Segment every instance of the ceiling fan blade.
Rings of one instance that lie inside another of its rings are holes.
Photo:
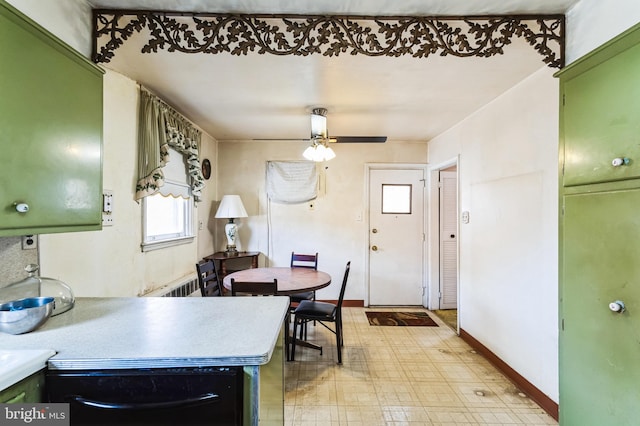
[[[386,136],[332,136],[331,139],[335,139],[336,143],[382,143],[386,142],[387,138]]]
[[[308,137],[307,139],[301,138],[254,138],[251,140],[256,141],[296,141],[309,142],[310,140]]]

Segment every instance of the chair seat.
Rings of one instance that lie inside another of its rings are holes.
[[[303,318],[311,320],[334,320],[337,307],[335,304],[315,301],[303,300],[299,304],[293,313],[299,318]]]
[[[304,300],[313,300],[314,298],[314,293],[313,291],[309,291],[307,292],[303,292],[290,295],[290,301],[293,302],[300,302]]]

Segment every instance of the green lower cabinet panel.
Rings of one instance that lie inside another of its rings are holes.
[[[77,230],[100,229],[102,202],[102,71],[58,40],[30,22],[5,3],[0,3],[0,128],[0,145],[2,149],[0,173],[0,236],[63,232]],[[17,212],[18,204],[24,204],[22,209],[27,211]]]
[[[11,404],[32,403],[43,402],[44,385],[45,377],[43,370],[26,378],[4,390],[0,391],[0,404]]]
[[[639,425],[640,420],[640,213],[640,189],[626,190],[565,196],[562,228],[561,303],[560,358],[560,425],[567,426]],[[625,303],[627,309],[621,313],[611,311],[609,304],[619,300]]]

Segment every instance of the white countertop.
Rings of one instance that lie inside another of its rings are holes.
[[[48,359],[55,354],[55,351],[48,349],[40,350],[0,350],[0,391],[5,389],[36,372],[43,369]]]
[[[205,298],[138,297],[132,298],[76,298],[75,307],[66,313],[51,318],[41,327],[29,333],[18,335],[0,334],[0,350],[31,350],[52,349],[57,353],[47,361],[49,369],[100,369],[262,365],[269,362],[289,305],[289,297],[215,297]]]

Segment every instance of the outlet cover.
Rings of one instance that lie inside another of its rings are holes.
[[[22,236],[22,250],[38,249],[37,248],[37,244],[38,240],[36,235],[24,235],[26,236]]]

